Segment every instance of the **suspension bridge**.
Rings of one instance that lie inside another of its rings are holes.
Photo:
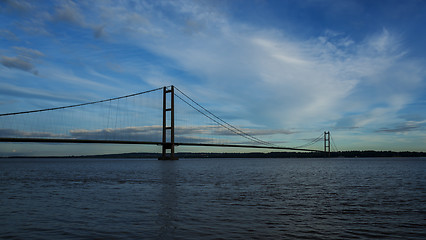
[[[282,146],[257,138],[256,133],[234,126],[213,113],[175,86],[167,86],[150,90],[113,98],[65,106],[45,108],[35,110],[4,113],[0,114],[0,142],[19,143],[75,143],[86,144],[90,143],[107,144],[121,144],[152,145],[161,146],[161,155],[158,159],[167,160],[176,160],[175,148],[179,146],[264,149],[321,152],[329,156],[331,149],[335,145],[329,132],[325,132],[316,138],[309,139],[306,143],[293,147]],[[308,148],[323,141],[323,146],[318,149]],[[149,95],[152,96],[147,100],[140,100]],[[189,116],[186,120],[181,116]],[[201,124],[199,119],[203,119]]]

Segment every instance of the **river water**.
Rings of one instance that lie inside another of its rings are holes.
[[[426,239],[426,158],[316,159],[186,159],[175,161],[128,159],[60,159],[32,158],[28,159],[0,159],[0,238],[9,239],[294,239],[345,239],[352,238],[369,239],[374,238],[397,239]]]

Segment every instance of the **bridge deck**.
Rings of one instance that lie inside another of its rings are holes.
[[[78,139],[66,138],[60,139],[38,138],[5,138],[0,138],[0,142],[22,142],[45,143],[89,143],[112,144],[126,144],[149,145],[163,145],[163,142],[147,141],[136,141],[114,140],[96,140]],[[324,151],[316,150],[299,148],[281,147],[272,146],[250,145],[226,144],[219,144],[197,143],[178,143],[174,142],[175,146],[198,146],[219,147],[242,148],[254,148],[265,149],[288,150],[302,151],[317,152],[322,152]],[[170,144],[169,142],[164,144]]]

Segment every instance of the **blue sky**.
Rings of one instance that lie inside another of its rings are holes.
[[[339,150],[393,150],[426,151],[426,71],[425,67],[426,43],[426,2],[413,0],[403,1],[383,0],[379,1],[323,0],[290,1],[31,1],[1,0],[0,5],[0,113],[66,105],[113,97],[173,84],[225,120],[255,134],[266,141],[281,142],[293,147],[303,140],[316,137],[324,131],[331,131]],[[274,131],[282,134],[266,134]]]

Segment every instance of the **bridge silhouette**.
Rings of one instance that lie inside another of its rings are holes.
[[[279,146],[274,143],[262,140],[251,133],[236,127],[214,114],[176,87],[172,85],[114,98],[59,107],[46,108],[28,111],[12,112],[0,114],[0,142],[66,143],[75,143],[86,144],[90,143],[107,144],[123,144],[154,145],[161,146],[161,160],[176,160],[175,147],[182,146],[240,148],[287,150],[317,152],[324,152],[325,155],[329,155],[331,150],[330,132],[324,132],[319,137],[310,139],[307,143],[295,147]],[[176,126],[175,116],[176,108],[176,99],[200,116],[202,116],[211,123],[194,128],[191,121],[184,122],[185,126]],[[221,142],[214,141],[210,138],[200,137],[203,133],[207,135],[237,136],[246,142],[225,140]],[[131,100],[136,97],[151,94],[159,94],[162,100],[157,99],[150,103]],[[79,128],[72,125],[76,122],[84,122],[86,117],[95,124],[91,128],[86,125]],[[156,115],[156,119],[151,121],[161,122],[161,124],[155,125],[143,123],[134,123],[141,120],[143,121]],[[312,149],[307,147],[323,141],[323,149]],[[72,120],[67,110],[76,110],[78,119]],[[186,135],[190,131],[198,137],[187,137]],[[106,128],[99,128],[100,123],[106,121]],[[58,125],[62,130],[52,129],[53,125]],[[136,122],[129,121],[129,116],[135,117]],[[142,107],[147,108],[144,113],[139,112]],[[20,120],[21,116],[27,116]]]

